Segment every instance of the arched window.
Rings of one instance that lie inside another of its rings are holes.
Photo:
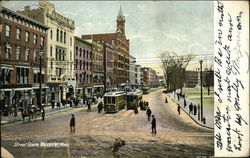
[[[83,61],[83,68],[85,71],[85,61]]]
[[[76,57],[78,54],[78,47],[76,47]]]
[[[57,32],[56,37],[58,38],[56,38],[58,42],[59,40],[59,29],[57,29]]]
[[[64,42],[66,45],[66,32],[64,32]]]
[[[79,55],[81,58],[82,54],[82,48],[80,48],[80,52]]]
[[[88,70],[88,61],[86,64],[86,70]]]
[[[82,68],[82,60],[80,60],[80,71]]]

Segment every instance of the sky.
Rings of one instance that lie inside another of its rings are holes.
[[[173,51],[182,55],[190,53],[197,55],[195,60],[190,63],[189,69],[194,69],[199,67],[199,60],[203,59],[205,64],[212,60],[213,52],[213,1],[142,1],[51,1],[56,6],[56,11],[62,15],[75,21],[75,35],[81,37],[82,34],[112,33],[116,31],[116,19],[121,5],[126,20],[125,27],[125,32],[127,37],[130,41],[130,55],[136,57],[136,64],[138,64],[151,67],[161,74],[160,61],[158,57],[161,52],[168,51]],[[37,1],[12,1],[8,2],[4,2],[3,6],[13,10],[22,10],[26,5],[37,6]]]

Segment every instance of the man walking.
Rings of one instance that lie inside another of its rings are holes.
[[[178,104],[177,110],[179,115],[180,115],[180,105]]]
[[[88,110],[88,112],[91,111],[91,105],[89,100],[87,104],[88,106],[87,112]]]
[[[103,108],[103,103],[101,101],[98,105],[98,113],[102,113],[101,112]]]
[[[75,132],[75,118],[73,113],[70,121],[70,123],[71,133],[72,131]]]
[[[192,102],[189,106],[189,114],[193,112],[193,105]]]
[[[146,111],[146,115],[148,116],[148,121],[150,121],[151,114],[152,112],[149,106]]]
[[[151,121],[152,129],[152,133],[155,133],[156,135],[156,120],[153,114],[152,116],[152,123]]]

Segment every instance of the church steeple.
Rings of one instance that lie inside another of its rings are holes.
[[[125,34],[125,15],[124,17],[121,5],[119,11],[117,18],[116,23],[117,21],[117,28],[116,32],[118,33],[119,32],[123,34]]]

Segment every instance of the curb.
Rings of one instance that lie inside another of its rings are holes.
[[[206,128],[214,130],[215,129],[204,125],[197,121],[191,116],[188,114],[190,113],[188,113],[184,110],[182,106],[180,106],[182,110],[183,111],[196,123],[201,126]],[[172,97],[171,97],[167,94],[169,98],[171,98],[172,101],[178,105]]]

